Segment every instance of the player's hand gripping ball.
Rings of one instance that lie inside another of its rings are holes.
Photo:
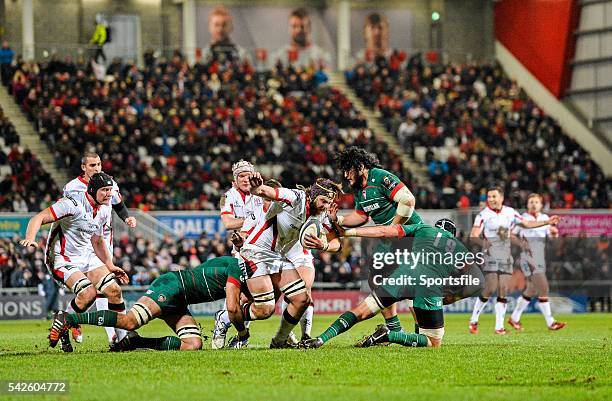
[[[303,224],[300,230],[299,237],[300,244],[305,248],[310,249],[314,249],[325,250],[328,244],[327,241],[326,233],[321,223],[317,218],[311,217]]]

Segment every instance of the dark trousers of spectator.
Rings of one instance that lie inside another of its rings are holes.
[[[47,314],[47,319],[50,319],[52,315],[58,308],[58,295],[59,293],[57,284],[52,279],[48,279],[43,283],[45,294],[45,310]]]
[[[11,81],[11,75],[12,69],[11,64],[7,63],[4,63],[0,64],[0,74],[3,86],[8,86]]]
[[[608,297],[591,297],[589,300],[589,312],[612,312],[612,297],[606,296]],[[598,308],[598,304],[600,304],[599,306]]]
[[[103,45],[101,46],[97,46],[95,50],[94,57],[94,61],[97,63],[105,63],[107,60],[106,56],[103,49]],[[99,58],[102,58],[102,61],[99,60]]]

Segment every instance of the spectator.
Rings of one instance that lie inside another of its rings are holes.
[[[9,45],[8,41],[2,41],[2,46],[0,49],[0,74],[3,86],[7,86],[11,80],[12,72],[12,65],[14,54],[14,52]]]
[[[105,22],[102,17],[98,16],[94,24],[95,29],[91,39],[89,43],[95,46],[95,50],[93,58],[94,61],[99,64],[106,63],[107,59],[103,48],[107,41],[107,26]]]

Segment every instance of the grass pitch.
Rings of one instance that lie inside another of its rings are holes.
[[[33,400],[55,399],[76,400],[296,400],[454,400],[612,400],[612,314],[591,314],[559,316],[569,326],[558,332],[550,332],[545,328],[541,314],[524,315],[525,331],[507,336],[493,335],[493,315],[482,316],[479,336],[467,333],[468,315],[447,314],[446,319],[446,335],[441,349],[409,348],[397,346],[358,349],[351,347],[360,337],[371,332],[382,319],[377,317],[361,324],[317,350],[268,350],[267,346],[278,325],[278,317],[252,324],[251,349],[212,351],[209,342],[205,342],[205,350],[198,352],[167,352],[145,351],[117,354],[106,352],[106,335],[100,327],[84,326],[85,341],[70,355],[47,347],[47,321],[0,321],[0,380],[69,380],[68,395],[0,395],[0,399]],[[157,319],[140,331],[143,336],[169,336],[170,330]],[[315,316],[313,334],[318,334],[332,322],[335,316]],[[212,329],[212,318],[199,320],[207,334]],[[412,328],[412,317],[400,316],[405,328]]]

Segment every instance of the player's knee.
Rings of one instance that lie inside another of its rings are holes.
[[[288,283],[282,287],[280,289],[290,301],[293,305],[299,309],[305,310],[311,302],[311,299],[306,288],[305,282],[300,278]]]
[[[193,338],[187,338],[181,339],[181,343],[180,350],[183,351],[194,351],[202,349],[202,345],[203,345],[201,338],[191,337]]]
[[[77,298],[81,301],[82,304],[86,305],[90,305],[95,301],[97,293],[96,289],[92,286],[88,286],[90,287],[85,288],[77,294]]]
[[[251,306],[251,313],[258,319],[266,319],[273,315],[274,311],[274,304],[264,303],[253,303]]]
[[[112,284],[106,287],[103,293],[104,293],[109,300],[109,302],[116,303],[121,300],[122,296],[122,292],[120,286],[116,283],[112,283]]]
[[[441,338],[437,339],[439,338],[428,337],[428,347],[438,348],[441,347],[442,343],[442,339]]]
[[[133,313],[128,313],[125,318],[125,322],[124,329],[130,331],[136,330],[137,329],[141,327],[141,326]]]

